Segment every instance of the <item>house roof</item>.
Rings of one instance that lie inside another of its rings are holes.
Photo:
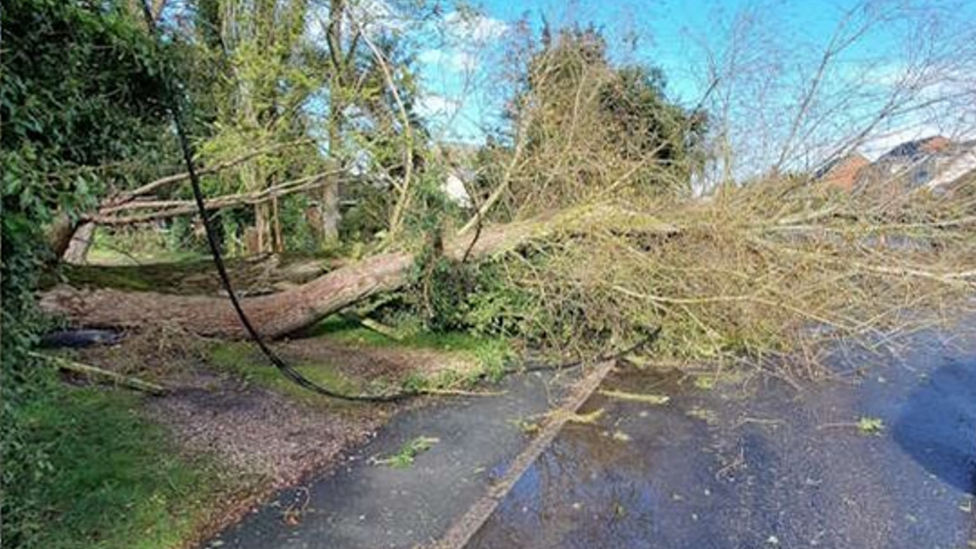
[[[879,160],[886,160],[900,158],[913,158],[919,156],[937,154],[946,151],[952,144],[952,140],[940,135],[936,135],[916,140],[908,141],[900,144],[893,148],[882,156]]]
[[[818,171],[816,178],[824,185],[829,187],[838,188],[850,192],[856,183],[861,172],[866,166],[870,165],[870,161],[860,153],[854,152],[831,162]]]

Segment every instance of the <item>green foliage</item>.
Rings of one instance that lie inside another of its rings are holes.
[[[440,442],[439,438],[432,437],[420,436],[404,444],[398,452],[386,458],[380,458],[375,460],[376,465],[387,465],[394,468],[407,468],[413,465],[416,457],[421,454],[431,449],[436,444]]]
[[[401,340],[395,340],[364,327],[354,320],[332,315],[319,323],[309,334],[314,337],[323,336],[342,343],[375,347],[403,347],[419,349],[428,349],[465,354],[473,358],[484,358],[487,362],[500,365],[509,354],[508,347],[505,343],[497,338],[487,338],[460,331],[437,333],[426,330],[421,325],[409,325],[409,316],[397,326],[401,336]]]
[[[37,444],[31,434],[31,424],[23,408],[30,402],[43,397],[56,385],[50,370],[40,365],[26,352],[35,345],[42,321],[34,306],[32,294],[39,261],[33,247],[32,237],[35,230],[22,216],[3,215],[2,219],[3,231],[2,313],[2,347],[0,351],[2,370],[2,415],[0,419],[0,449],[2,453],[2,490],[0,494],[0,512],[3,516],[2,537],[10,547],[29,546],[41,527],[45,502],[34,485],[53,469],[48,444]]]
[[[464,312],[465,323],[476,333],[491,337],[514,338],[518,337],[532,339],[536,330],[535,326],[541,319],[537,317],[537,308],[532,306],[532,295],[521,290],[518,286],[506,283],[503,277],[505,266],[502,262],[491,262],[482,265],[479,270],[478,283],[466,297],[466,306]]]
[[[139,175],[138,170],[106,170],[110,163],[159,163],[166,148],[157,145],[164,113],[158,93],[158,82],[148,60],[153,51],[151,43],[120,6],[89,7],[89,3],[61,0],[13,0],[4,4],[3,84],[0,95],[4,126],[2,134],[3,196],[5,212],[27,214],[34,223],[47,221],[55,210],[75,213],[92,206],[93,200],[122,174]]]
[[[666,80],[661,69],[637,65],[631,65],[618,68],[612,79],[604,84],[600,92],[600,107],[614,124],[612,138],[613,142],[624,145],[622,153],[636,159],[652,156],[671,165],[681,173],[681,180],[689,180],[692,171],[702,164],[700,145],[706,130],[706,118],[702,112],[689,112],[666,98],[665,93]],[[642,183],[652,185],[661,178],[644,177]]]
[[[608,56],[606,40],[598,29],[573,27],[559,30],[556,37],[544,38],[542,49],[530,60],[521,101],[529,97],[542,102],[542,108],[562,106],[560,102],[569,93],[575,102],[579,93],[593,93],[598,101],[591,106],[602,115],[600,120],[608,126],[610,144],[620,147],[624,156],[634,157],[644,155],[682,165],[688,158],[689,150],[705,133],[705,119],[702,112],[689,112],[666,97],[666,79],[661,68],[639,64],[618,65],[611,62]],[[551,128],[545,128],[545,119],[536,118],[528,130],[536,142],[550,138]]]
[[[154,50],[145,32],[138,28],[120,2],[93,3],[67,0],[13,0],[4,2],[2,74],[0,93],[2,188],[2,378],[2,506],[4,543],[11,547],[90,547],[97,540],[68,541],[98,531],[102,541],[112,539],[111,523],[123,528],[124,516],[112,515],[95,499],[90,499],[91,514],[70,514],[79,498],[119,495],[114,481],[98,474],[100,465],[90,460],[110,462],[99,447],[86,447],[104,440],[88,440],[78,431],[99,417],[60,389],[50,369],[38,365],[28,354],[45,322],[32,303],[39,273],[48,257],[41,227],[59,214],[73,216],[91,207],[108,188],[122,186],[148,172],[166,155],[163,109],[158,97],[158,83],[148,60]],[[139,435],[113,425],[92,427],[101,435],[125,432],[136,441]],[[83,484],[79,475],[91,470],[90,484]],[[72,532],[51,525],[65,523]]]
[[[529,60],[510,105],[508,133],[479,156],[479,186],[485,194],[504,185],[507,193],[491,213],[497,220],[522,218],[595,200],[620,199],[635,205],[657,197],[688,197],[691,193],[691,174],[701,167],[701,145],[707,120],[702,113],[689,111],[667,97],[662,71],[644,64],[618,64],[608,56],[606,42],[598,29],[571,27],[554,34],[546,29],[540,46],[530,44],[522,54]]]
[[[418,309],[424,319],[427,328],[436,332],[445,332],[466,328],[467,296],[473,291],[478,267],[441,257],[426,259],[427,263],[421,267],[417,288]]]
[[[35,547],[47,549],[128,549],[133,547],[166,549],[181,544],[206,514],[206,504],[222,486],[212,464],[202,460],[192,463],[180,455],[162,428],[139,417],[137,397],[110,391],[50,387],[48,393],[27,403],[17,414],[23,426],[20,439],[25,448],[45,448],[44,459],[33,470],[29,480],[22,477],[4,485],[5,499],[37,502],[29,516],[19,509],[4,518],[4,542],[11,547]],[[20,462],[5,460],[5,476],[8,465]]]
[[[352,207],[345,211],[340,222],[340,239],[344,242],[370,242],[384,234],[388,227],[391,206],[391,197],[388,189],[369,184],[367,181],[355,181],[348,189],[345,198],[353,203]]]
[[[318,405],[335,403],[295,384],[286,378],[249,344],[228,342],[214,345],[209,354],[210,364],[222,370],[232,373],[246,381],[255,385],[269,388],[305,402]],[[353,379],[341,372],[339,365],[318,362],[314,363],[305,362],[294,366],[302,375],[320,385],[344,394],[356,394],[364,391],[362,380]]]

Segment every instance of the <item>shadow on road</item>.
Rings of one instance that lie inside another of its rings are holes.
[[[925,379],[910,395],[893,428],[894,439],[901,448],[927,471],[949,485],[970,494],[976,494],[976,358],[965,360],[949,359]]]

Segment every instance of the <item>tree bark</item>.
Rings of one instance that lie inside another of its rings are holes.
[[[343,48],[343,20],[346,15],[346,0],[329,0],[329,22],[326,35],[332,69],[330,79],[328,134],[329,155],[335,161],[341,159],[343,146],[342,142],[346,103],[345,98],[346,74],[348,68]],[[339,207],[340,200],[338,178],[332,178],[321,191],[319,198],[321,244],[331,244],[337,240],[341,213]]]
[[[50,251],[56,260],[60,260],[69,247],[72,240],[79,226],[79,222],[73,220],[67,215],[62,214],[55,218],[47,230],[46,237]]]
[[[169,323],[198,335],[242,339],[247,336],[228,299],[221,297],[168,295],[149,292],[125,292],[111,289],[81,290],[63,285],[55,288],[42,297],[41,306],[47,312],[65,315],[74,326],[133,329]],[[307,283],[277,294],[242,299],[242,306],[253,324],[264,337],[277,338],[311,325],[323,318],[372,295],[397,289],[407,283],[414,256],[404,251],[375,256],[335,270]],[[509,250],[555,226],[551,217],[514,223],[483,230],[481,234],[455,238],[445,246],[445,256],[459,260],[467,255],[472,260]]]
[[[320,207],[321,211],[319,217],[321,224],[320,228],[321,242],[324,244],[332,243],[338,240],[339,236],[339,224],[341,220],[341,216],[339,208],[340,201],[339,194],[339,183],[337,179],[332,179],[323,187],[320,196]]]
[[[66,250],[63,255],[62,260],[68,263],[79,265],[85,263],[88,252],[93,242],[96,227],[94,223],[90,222],[85,222],[79,226],[72,237]]]
[[[255,219],[255,229],[257,237],[257,241],[258,253],[265,253],[271,251],[270,238],[271,233],[270,228],[269,209],[266,203],[260,203],[255,205],[254,209]]]
[[[168,323],[199,335],[238,339],[248,337],[228,299],[222,297],[182,296],[143,292],[132,293],[109,289],[83,290],[61,285],[42,296],[41,306],[46,312],[65,315],[74,326],[133,329]],[[401,287],[407,283],[415,258],[408,252],[393,252],[375,256],[337,269],[306,283],[280,293],[242,299],[242,306],[254,326],[266,337],[278,338],[309,326],[326,317],[371,296]],[[610,207],[583,207],[544,215],[528,220],[490,227],[472,234],[456,236],[444,244],[444,256],[456,260],[477,260],[514,249],[532,239],[548,238],[557,232],[567,234],[604,230],[632,234],[669,236],[680,233],[682,228],[661,222],[652,216]]]

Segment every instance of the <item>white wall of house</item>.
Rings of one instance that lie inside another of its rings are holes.
[[[466,208],[471,207],[472,203],[471,197],[468,193],[461,175],[453,171],[449,171],[442,185],[442,189],[449,198],[456,204]]]

